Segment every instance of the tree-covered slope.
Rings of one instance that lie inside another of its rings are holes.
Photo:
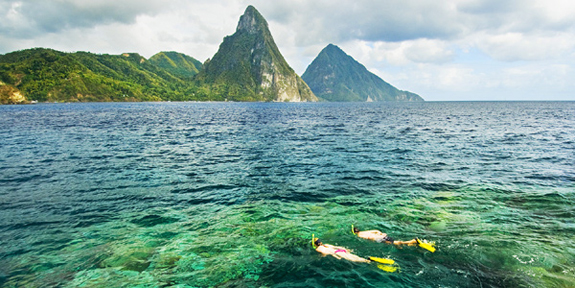
[[[217,52],[210,61],[206,62],[204,68],[196,77],[197,83],[217,95],[225,95],[227,99],[239,101],[317,101],[316,97],[305,83],[293,70],[284,59],[274,41],[265,19],[253,6],[249,6],[241,17],[235,33],[230,36],[225,37]]]
[[[202,63],[194,58],[181,53],[170,51],[172,52],[161,52],[156,54],[149,59],[150,63],[165,70],[175,76],[179,77],[183,79],[190,79],[199,72],[202,68]]]
[[[0,55],[0,80],[8,87],[16,88],[27,100],[46,101],[146,101],[169,100],[197,100],[199,95],[189,79],[197,72],[193,71],[185,73],[189,69],[188,64],[194,62],[189,60],[190,56],[179,56],[187,62],[174,62],[177,66],[166,69],[154,63],[135,53],[128,53],[120,55],[102,55],[85,52],[67,53],[41,48],[37,48]],[[179,67],[183,63],[187,65]]]
[[[302,77],[312,90],[317,96],[328,101],[339,101],[343,102],[348,101],[364,102],[375,101],[424,101],[421,97],[416,94],[407,91],[403,91],[396,88],[369,71],[364,66],[333,44],[326,46],[308,67]]]

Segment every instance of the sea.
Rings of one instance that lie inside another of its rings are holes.
[[[440,102],[402,103],[163,103],[91,103],[0,106],[0,287],[456,287],[575,287],[575,102]],[[396,264],[358,263],[321,255],[312,248],[312,235],[324,243],[341,246],[357,256],[391,258]],[[351,224],[362,230],[379,230],[398,240],[422,239],[435,244],[435,253],[417,246],[382,244],[356,237],[351,231]]]

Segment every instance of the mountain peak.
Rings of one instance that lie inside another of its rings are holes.
[[[344,52],[341,48],[336,45],[332,44],[328,44],[320,53],[318,56],[319,58],[321,54],[323,58],[324,57],[341,57],[345,58],[347,57],[352,58]]]
[[[261,30],[257,28],[263,28],[268,29],[268,24],[264,17],[260,14],[256,8],[250,5],[246,9],[244,13],[240,18],[236,31],[236,32],[245,31],[251,34],[255,33],[259,30]]]
[[[357,101],[361,102],[382,101],[424,101],[421,97],[416,94],[407,91],[403,91],[396,88],[369,71],[360,63],[347,54],[336,45],[330,44],[325,47],[308,67],[302,77],[316,95],[328,101]]]
[[[344,53],[343,50],[336,45],[329,43],[331,44],[329,44],[322,50],[325,51],[340,51]]]
[[[233,35],[225,37],[218,50],[211,60],[204,65],[204,69],[196,76],[196,81],[207,89],[230,100],[237,101],[276,101],[280,102],[289,101],[314,101],[318,100],[304,81],[292,69],[281,54],[269,30],[267,22],[261,14],[252,6],[248,6],[238,22],[237,30]]]

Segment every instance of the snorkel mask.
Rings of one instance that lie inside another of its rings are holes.
[[[312,239],[311,243],[313,248],[316,249],[317,249],[318,246],[315,245],[315,243],[318,239],[319,238],[315,238],[314,234],[312,234]]]

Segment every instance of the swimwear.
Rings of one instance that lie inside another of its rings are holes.
[[[340,252],[346,253],[348,252],[344,249],[339,249],[335,251],[334,254]]]
[[[376,242],[381,243],[385,242],[389,242],[393,243],[394,241],[394,239],[388,236],[386,236],[377,240],[376,241]]]

